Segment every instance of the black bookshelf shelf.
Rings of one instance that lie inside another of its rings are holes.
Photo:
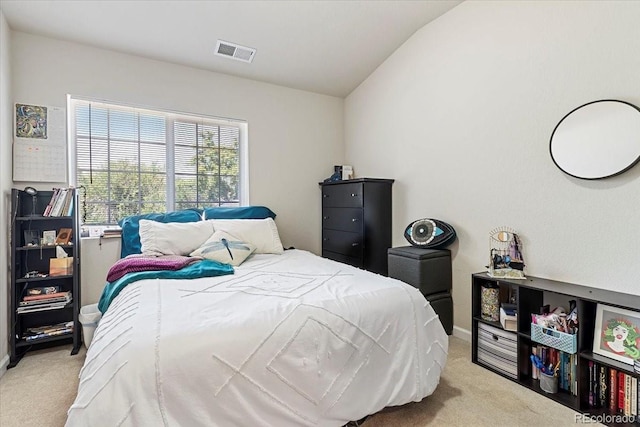
[[[28,341],[24,339],[19,339],[16,343],[16,347],[20,348],[32,346],[36,344],[46,343],[51,342],[58,341],[69,340],[73,338],[73,331],[68,333],[40,338]]]
[[[19,251],[43,250],[49,250],[57,248],[55,247],[60,247],[64,249],[71,248],[74,246],[72,245],[64,244],[66,245],[33,245],[17,247],[16,250]]]
[[[74,218],[73,216],[43,216],[40,215],[36,216],[18,216],[14,219],[17,221],[44,221],[65,220],[70,220]]]
[[[640,296],[593,288],[545,279],[530,277],[524,280],[491,278],[485,273],[472,274],[472,362],[483,367],[582,414],[592,415],[606,425],[640,427],[640,417],[636,417],[629,423],[621,423],[616,420],[625,415],[611,410],[605,403],[620,405],[621,395],[626,405],[635,394],[628,395],[627,383],[633,385],[635,379],[640,384],[640,373],[635,373],[632,365],[593,353],[594,334],[598,333],[595,320],[598,305],[602,304],[640,313]],[[541,344],[535,341],[531,334],[531,314],[535,314],[548,301],[564,301],[569,306],[569,301],[576,301],[578,320],[578,331],[576,335],[577,349],[560,352],[551,343]],[[499,288],[500,302],[513,302],[503,298],[515,294],[518,315],[517,331],[505,331],[500,323],[482,320],[482,287]],[[535,378],[530,357],[535,349],[540,352],[542,347],[547,355],[552,354],[557,363],[562,363],[563,384],[572,391],[560,390],[556,393],[549,393],[540,388],[540,380]],[[621,389],[615,375],[621,375],[625,382],[625,390],[620,394],[604,394],[604,390],[612,384]]]
[[[51,276],[49,275],[45,277],[40,277],[24,278],[16,279],[16,283],[36,282],[40,282],[49,281],[57,279],[65,279],[72,278],[75,276],[73,275],[57,275]]]
[[[49,191],[38,191],[35,195],[27,194],[24,190],[12,189],[11,200],[13,216],[11,220],[11,248],[10,252],[11,278],[9,297],[9,318],[10,329],[9,344],[10,356],[8,368],[14,367],[30,351],[61,344],[71,341],[73,345],[71,355],[78,352],[82,342],[80,324],[78,320],[81,296],[80,291],[80,254],[79,219],[76,210],[69,210],[71,206],[78,206],[77,193],[74,189],[59,192]],[[73,298],[63,306],[38,311],[18,312],[18,308],[30,289],[46,287],[56,286],[60,292],[69,292]],[[73,331],[69,333],[41,338],[28,341],[22,338],[31,331],[44,327],[51,327],[63,323],[73,323]],[[64,229],[71,229],[70,243],[54,245],[33,245],[29,243],[40,243],[45,231],[55,230],[57,236]],[[58,247],[65,251],[69,264],[64,266],[70,270],[62,270],[63,275],[51,275],[52,259],[57,258]],[[42,216],[54,200],[59,200],[64,213],[73,212],[70,216]],[[25,277],[33,271],[47,276],[41,277]],[[54,195],[65,194],[60,197]]]

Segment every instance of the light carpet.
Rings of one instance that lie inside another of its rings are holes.
[[[468,342],[451,336],[447,366],[435,393],[419,402],[393,408],[388,408],[370,417],[363,423],[363,427],[482,426],[529,426],[534,425],[575,426],[577,413],[513,382],[471,363],[471,348]],[[20,427],[24,426],[53,427],[63,426],[66,419],[66,412],[75,399],[78,383],[78,374],[84,361],[85,353],[84,348],[77,356],[70,356],[70,345],[28,353],[16,367],[8,370],[0,380],[0,427]]]

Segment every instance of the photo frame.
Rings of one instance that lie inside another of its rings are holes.
[[[640,312],[609,306],[602,304],[597,304],[596,316],[593,345],[593,352],[597,354],[629,364],[634,366],[634,362],[640,360]]]
[[[24,230],[24,246],[35,246],[40,245],[40,234],[38,230]]]
[[[58,233],[55,242],[55,244],[60,245],[64,245],[69,244],[70,241],[72,236],[72,229],[70,228],[61,228]]]
[[[43,232],[42,245],[54,245],[56,240],[56,231],[54,230],[46,230],[44,231]]]

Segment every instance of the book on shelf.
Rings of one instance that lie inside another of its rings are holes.
[[[577,369],[578,357],[576,354],[572,354],[550,347],[542,345],[536,345],[531,348],[532,355],[545,367],[554,366],[554,372],[558,379],[558,388],[567,392],[575,396],[577,395]],[[587,396],[592,403],[596,396],[595,391],[598,386],[594,383],[596,376],[592,365],[589,370],[589,385],[591,394]],[[534,380],[540,379],[541,375],[537,364],[532,360],[531,378]]]
[[[613,368],[610,368],[609,383],[609,409],[612,413],[617,411],[617,394],[618,396],[617,381],[618,379],[617,370]]]
[[[122,229],[120,228],[107,228],[102,231],[102,233],[100,237],[105,238],[120,238],[122,234]]]
[[[51,199],[44,212],[43,216],[55,217],[60,216],[71,216],[73,211],[74,195],[74,188],[70,187],[71,188],[54,188]]]
[[[74,327],[74,321],[64,322],[56,324],[48,325],[37,327],[27,328],[24,333],[22,337],[24,339],[27,341],[31,341],[54,336],[72,334]]]
[[[25,306],[16,308],[16,313],[19,314],[31,313],[36,312],[54,310],[61,309],[67,306],[70,301],[64,301],[58,302],[41,304],[30,306]]]
[[[28,303],[42,301],[58,300],[63,299],[71,299],[71,291],[62,291],[64,292],[47,293],[43,294],[27,295],[23,297],[21,303]]]

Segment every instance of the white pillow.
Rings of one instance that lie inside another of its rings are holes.
[[[244,242],[250,243],[256,247],[255,253],[270,254],[282,254],[284,249],[279,236],[275,221],[270,217],[265,219],[215,219],[203,221],[213,224],[215,231],[224,231],[238,238]]]
[[[182,223],[163,223],[151,220],[141,219],[139,222],[140,230],[139,230],[142,254],[151,256],[170,255],[187,255],[202,245],[214,232],[213,225],[205,221]]]
[[[239,266],[255,250],[255,246],[249,243],[241,241],[238,238],[220,230],[213,233],[213,235],[197,249],[189,254],[192,256],[197,256],[235,266]]]

